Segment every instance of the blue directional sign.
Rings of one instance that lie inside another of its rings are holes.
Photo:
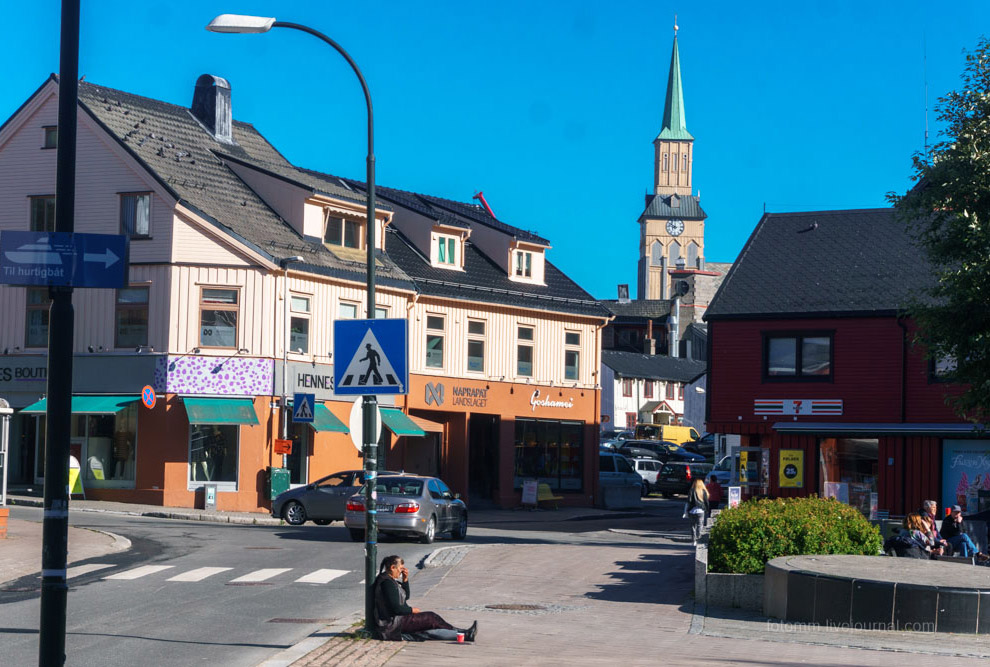
[[[364,320],[335,320],[334,325],[334,348],[333,352],[335,380],[334,392],[341,395],[404,394],[408,393],[408,346],[407,323],[406,319],[368,319]]]
[[[93,288],[120,288],[126,286],[128,270],[128,238],[122,235],[39,232],[4,231],[0,235],[0,283],[16,285],[48,285]]]
[[[293,422],[302,423],[313,423],[315,415],[315,394],[309,393],[294,393],[292,418]]]

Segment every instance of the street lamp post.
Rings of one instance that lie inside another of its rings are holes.
[[[304,32],[317,37],[336,50],[349,64],[360,82],[366,100],[368,145],[366,164],[367,199],[366,204],[367,229],[366,234],[367,256],[367,319],[375,319],[375,167],[372,99],[365,80],[359,68],[347,52],[336,42],[319,31],[300,24],[278,21],[274,18],[226,14],[215,17],[206,27],[208,31],[223,33],[263,33],[275,28],[287,28]],[[377,545],[377,514],[375,492],[377,472],[377,431],[376,427],[377,399],[376,395],[365,395],[363,402],[363,444],[366,518],[365,545],[365,625],[368,630],[373,629],[373,611],[374,607],[373,584],[376,577]]]
[[[283,271],[282,291],[283,309],[283,339],[282,370],[280,411],[280,430],[282,439],[288,439],[288,429],[289,415],[287,407],[287,354],[291,333],[291,327],[289,317],[288,292],[287,288],[288,278],[288,264],[304,261],[303,257],[297,255],[279,260],[279,266]],[[287,468],[287,455],[282,453],[282,467]]]

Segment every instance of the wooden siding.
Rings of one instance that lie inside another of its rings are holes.
[[[549,313],[539,313],[492,305],[446,301],[422,298],[411,307],[409,323],[409,348],[411,372],[420,374],[497,380],[504,377],[506,381],[526,382],[526,378],[516,375],[517,326],[530,326],[534,328],[534,357],[532,383],[552,382],[586,387],[595,386],[597,375],[591,375],[598,370],[599,330],[596,321]],[[467,322],[470,318],[486,322],[484,373],[467,372]],[[426,367],[426,317],[430,315],[442,315],[445,322],[443,368]],[[564,334],[569,331],[581,333],[578,380],[564,380]]]
[[[174,215],[172,221],[174,232],[174,245],[172,249],[172,261],[176,263],[192,264],[250,266],[253,262],[242,253],[238,253],[232,244],[222,243],[215,237],[203,231],[196,225],[186,220],[180,215]]]

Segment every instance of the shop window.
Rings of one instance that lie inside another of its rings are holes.
[[[625,412],[626,426],[627,429],[634,429],[637,424],[637,418],[638,416],[636,412]]]
[[[120,194],[120,213],[121,233],[132,238],[145,238],[150,236],[150,211],[151,197],[150,193],[138,193],[134,194]]]
[[[655,384],[653,380],[644,380],[644,398],[651,399],[654,397],[654,384]]]
[[[55,232],[55,196],[38,196],[30,198],[30,231],[35,232]]]
[[[519,326],[517,329],[517,375],[523,377],[533,377],[534,328],[526,326]]]
[[[137,439],[137,423],[138,413],[137,402],[115,414],[79,415],[79,421],[85,421],[85,434],[79,434],[84,440],[83,451],[85,475],[85,485],[95,487],[133,487],[135,478]]]
[[[313,429],[309,424],[299,423],[291,423],[288,437],[292,440],[291,452],[286,457],[286,467],[289,471],[291,485],[302,485],[307,483],[307,471],[313,433]]]
[[[426,366],[430,368],[443,368],[444,364],[444,333],[445,317],[437,315],[428,315],[426,326],[427,331],[426,340]]]
[[[484,373],[486,322],[477,320],[468,320],[467,332],[468,336],[467,345],[467,371],[471,372]]]
[[[622,393],[623,397],[631,397],[633,389],[633,382],[631,378],[622,378]]]
[[[833,497],[858,509],[865,515],[869,516],[871,504],[871,494],[878,492],[879,439],[835,438],[821,438],[819,442],[819,494],[823,497]]]
[[[826,381],[831,380],[832,353],[832,334],[815,334],[813,335],[764,335],[764,380],[781,379],[779,380]]]
[[[554,490],[580,492],[583,487],[583,452],[584,424],[580,422],[516,419],[514,489],[520,489],[524,480],[535,479],[540,483],[546,483]]]
[[[49,328],[49,314],[51,303],[47,287],[27,287],[26,292],[26,323],[25,348],[44,348],[48,346]]]
[[[532,270],[533,256],[532,252],[520,250],[514,251],[514,276],[522,278],[532,278]]]
[[[341,301],[338,306],[338,319],[357,319],[358,305],[355,303]]]
[[[237,348],[238,290],[234,289],[203,288],[200,307],[200,345],[204,347],[227,348]]]
[[[209,482],[224,484],[227,491],[236,489],[237,477],[239,425],[204,425],[196,424],[190,426],[189,455],[189,482],[193,485]]]
[[[43,126],[43,149],[56,149],[58,141],[58,130],[57,126]]]
[[[116,321],[115,348],[125,348],[149,345],[148,343],[149,287],[130,287],[117,290],[115,321]]]
[[[356,221],[330,215],[328,209],[325,215],[325,224],[324,241],[327,245],[331,245],[352,248],[361,248],[361,239],[362,223]]]
[[[295,295],[290,295],[290,339],[289,350],[302,354],[307,354],[309,350],[310,316],[310,297]]]

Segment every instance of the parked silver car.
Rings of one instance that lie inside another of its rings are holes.
[[[465,503],[438,478],[403,474],[387,473],[378,477],[376,489],[376,502],[379,534],[417,536],[424,544],[432,543],[437,533],[450,532],[453,539],[462,539],[467,535],[468,515]],[[347,501],[344,522],[354,541],[363,541],[365,537],[365,503],[363,494],[354,495]]]
[[[310,520],[319,525],[326,525],[333,521],[343,520],[347,501],[362,486],[363,470],[350,470],[338,472],[322,478],[304,486],[293,488],[278,495],[272,503],[271,516],[284,519],[290,525],[300,525]],[[401,474],[390,472],[378,473],[381,474]]]
[[[652,458],[639,458],[638,457],[629,460],[638,474],[642,477],[643,483],[642,496],[646,496],[656,489],[658,472],[663,465],[660,461]]]

